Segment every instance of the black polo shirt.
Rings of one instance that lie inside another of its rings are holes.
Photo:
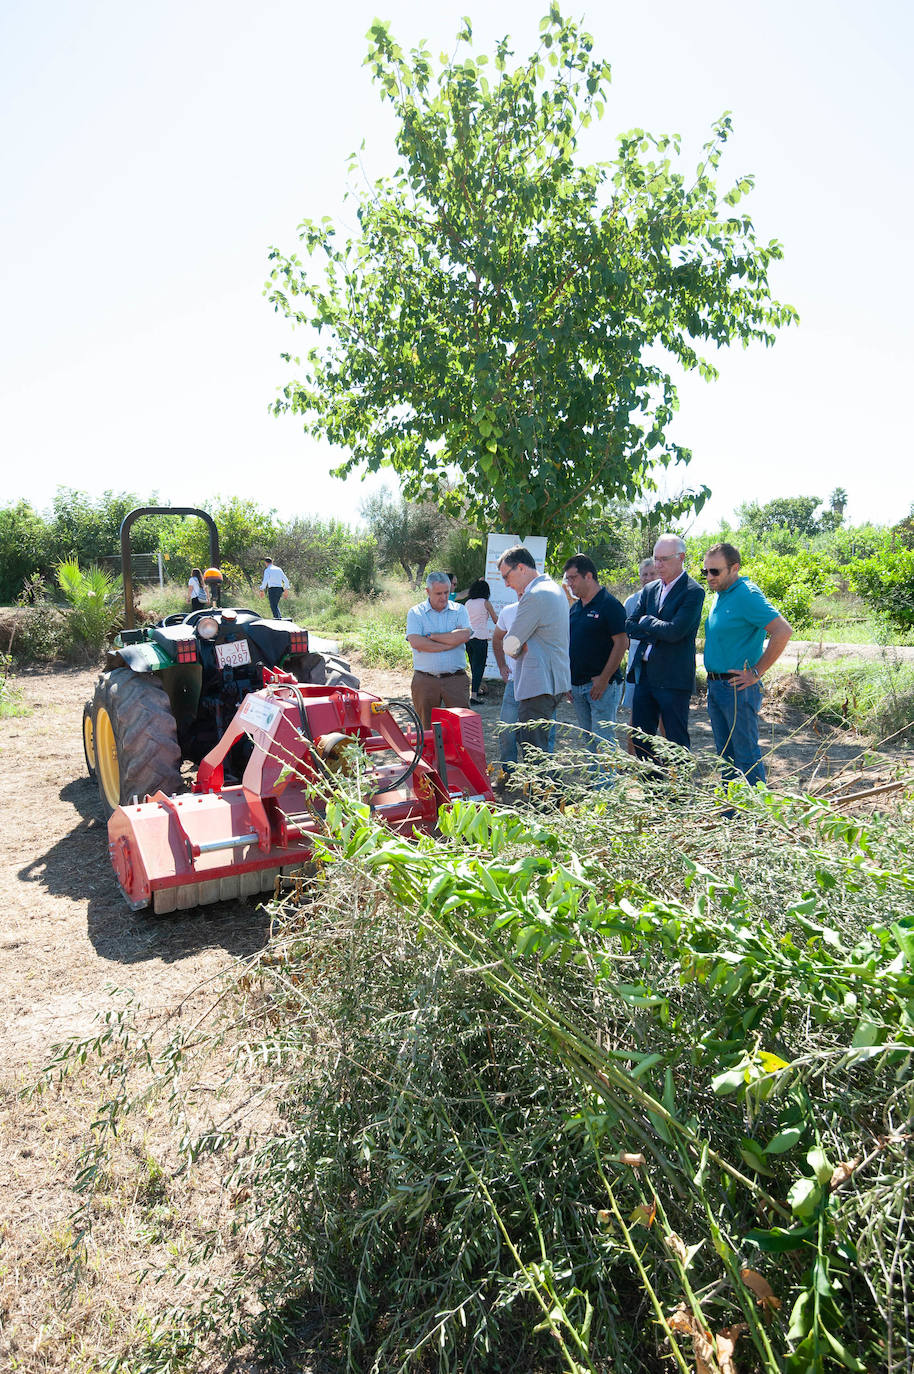
[[[613,637],[625,633],[626,613],[623,605],[602,587],[585,606],[579,599],[570,607],[570,642],[569,647],[572,685],[585,685],[602,672],[611,653]],[[623,681],[621,671],[617,670],[610,681],[619,682]]]

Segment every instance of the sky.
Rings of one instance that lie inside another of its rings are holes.
[[[353,228],[353,203],[344,203],[347,156],[365,140],[363,164],[372,179],[393,166],[393,123],[363,65],[368,25],[380,15],[405,49],[425,38],[434,53],[452,48],[461,14],[470,13],[478,52],[509,32],[519,59],[533,50],[546,0],[491,0],[474,15],[472,1],[360,0],[161,0],[141,7],[118,0],[3,0],[0,26],[0,505],[23,498],[45,511],[60,484],[88,492],[137,491],[177,505],[241,495],[290,518],[299,514],[357,520],[359,504],[379,480],[341,482],[328,474],[343,455],[305,436],[296,417],[273,417],[268,406],[291,374],[279,355],[305,346],[263,297],[270,245],[294,252],[299,221],[328,215]],[[729,109],[735,129],[722,166],[724,182],[754,173],[757,188],[744,203],[763,239],[778,238],[786,254],[770,275],[775,296],[796,306],[802,320],[770,349],[737,347],[716,357],[720,380],[683,379],[673,437],[693,450],[693,463],[667,486],[707,484],[714,494],[694,528],[713,528],[742,502],[847,489],[849,520],[890,523],[907,514],[914,497],[906,392],[914,364],[911,254],[914,9],[891,0],[862,5],[841,0],[770,0],[764,7],[731,0],[646,0],[636,5],[604,0],[564,11],[583,20],[614,72],[605,119],[589,133],[587,158],[611,158],[617,134],[634,126],[683,136],[683,167],[692,170],[714,119]]]

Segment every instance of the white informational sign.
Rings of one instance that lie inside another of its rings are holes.
[[[269,732],[281,713],[280,705],[250,693],[245,699],[242,707],[241,716],[245,722],[257,727],[265,732]]]
[[[539,573],[544,573],[547,544],[546,537],[532,535],[522,539],[513,534],[501,534],[489,533],[487,540],[485,572],[484,576],[490,587],[490,601],[497,616],[505,605],[517,600],[516,594],[505,585],[498,570],[498,561],[507,549],[522,543],[532,555]],[[488,678],[500,678],[498,667],[491,649],[491,640],[484,676]]]

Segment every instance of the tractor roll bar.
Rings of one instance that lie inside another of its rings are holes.
[[[146,515],[196,516],[204,521],[209,528],[210,546],[210,566],[219,567],[219,538],[217,526],[210,513],[197,508],[166,506],[146,506],[135,508],[125,516],[120,527],[121,556],[122,560],[122,575],[125,599],[125,628],[131,629],[135,627],[131,561],[130,531],[133,523],[139,518]]]

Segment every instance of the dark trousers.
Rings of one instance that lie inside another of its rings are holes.
[[[652,680],[650,658],[643,667],[635,689],[632,708],[632,727],[646,735],[656,735],[661,717],[668,740],[690,750],[691,746],[688,724],[688,716],[691,693],[689,689],[670,689]],[[644,758],[653,757],[653,752],[650,743],[635,737],[634,746],[636,756]]]
[[[270,606],[272,618],[276,619],[280,618],[280,604],[284,589],[281,584],[276,586],[268,586],[266,590],[268,599]]]
[[[518,721],[517,739],[523,745],[528,745],[548,753],[550,735],[558,706],[565,695],[541,694],[536,696],[521,699],[517,701]]]
[[[469,661],[471,676],[471,692],[476,696],[481,685],[486,663],[489,641],[484,639],[478,639],[474,637],[467,642],[466,648]]]

